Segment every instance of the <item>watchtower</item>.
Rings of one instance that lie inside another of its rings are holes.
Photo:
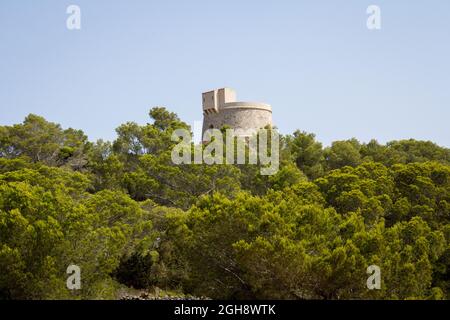
[[[236,136],[247,137],[251,136],[260,129],[268,126],[272,126],[272,110],[270,105],[264,103],[250,102],[236,102],[236,92],[230,88],[222,88],[202,93],[203,117],[203,135],[207,129],[220,129],[226,125],[234,129]]]

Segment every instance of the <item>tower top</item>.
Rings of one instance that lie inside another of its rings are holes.
[[[226,103],[236,102],[236,93],[233,89],[229,88],[222,88],[203,93],[202,96],[203,111],[208,113],[211,112],[219,112],[220,108],[225,106]]]
[[[266,110],[271,112],[271,108],[268,104],[253,102],[236,102],[236,92],[231,88],[223,88],[217,89],[210,91],[202,93],[202,100],[203,110],[204,114],[218,113],[221,109],[240,108],[244,108],[261,109]]]

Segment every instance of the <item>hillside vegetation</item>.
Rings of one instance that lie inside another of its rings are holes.
[[[281,169],[273,176],[262,176],[257,165],[174,165],[171,160],[173,130],[189,127],[174,114],[163,108],[155,108],[150,111],[151,123],[142,126],[129,122],[117,128],[117,140],[90,142],[82,131],[64,128],[35,115],[29,115],[22,124],[0,127],[0,299],[115,299],[122,288],[175,290],[190,295],[229,299],[450,299],[450,150],[429,142],[411,140],[395,141],[383,145],[374,140],[366,144],[354,139],[336,142],[325,148],[310,134],[299,131],[281,138]],[[73,263],[81,268],[82,290],[69,291],[66,287],[66,269]],[[370,264],[381,267],[382,290],[368,290],[366,269]]]

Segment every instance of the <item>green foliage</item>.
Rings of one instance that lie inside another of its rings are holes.
[[[313,179],[321,176],[323,172],[324,152],[321,143],[315,141],[315,135],[304,132],[297,131],[293,133],[293,137],[288,137],[287,142],[288,148],[294,160],[297,165],[309,178]]]
[[[115,299],[124,286],[140,289],[158,288],[213,298],[234,299],[449,299],[450,237],[450,150],[428,142],[411,140],[395,141],[383,145],[374,140],[366,144],[354,139],[336,142],[324,149],[313,134],[297,131],[280,139],[280,170],[272,176],[261,176],[259,165],[174,165],[170,157],[175,142],[170,139],[175,129],[190,128],[175,115],[160,106],[149,111],[152,122],[142,126],[135,123],[127,123],[118,127],[116,141],[90,143],[81,131],[66,129],[35,115],[29,115],[22,124],[0,127],[0,299]],[[66,288],[66,268],[73,263],[81,267],[82,290],[71,291]],[[380,290],[368,290],[366,268],[374,264],[381,268],[382,285]]]
[[[383,163],[388,166],[396,164],[404,164],[418,162],[437,161],[446,164],[450,164],[450,150],[445,148],[440,147],[429,141],[418,141],[411,139],[409,140],[394,141],[387,143],[385,147],[381,145],[375,140],[373,140],[366,145],[363,145],[361,149],[361,156],[366,159]]]
[[[359,143],[356,139],[345,141],[337,141],[332,143],[332,146],[324,151],[326,160],[327,169],[331,170],[336,169],[347,166],[356,166],[361,163],[361,159],[360,150],[361,147]]]
[[[83,288],[76,296],[87,298],[101,297],[101,293],[95,291],[96,286],[110,279],[109,275],[118,265],[122,256],[131,253],[139,244],[153,241],[151,222],[139,205],[123,193],[114,191],[104,191],[91,195],[86,192],[90,182],[84,175],[62,169],[42,166],[33,169],[22,169],[5,173],[0,176],[0,234],[2,274],[0,281],[1,296],[15,299],[66,298],[74,296],[65,288],[66,268],[71,264],[79,265],[83,273]]]
[[[13,158],[23,156],[27,156],[34,162],[40,162],[47,165],[56,166],[66,166],[76,170],[80,170],[86,165],[87,161],[86,153],[89,151],[90,145],[82,131],[71,129],[62,130],[60,125],[48,122],[44,118],[31,114],[25,118],[23,124],[18,124],[10,127],[6,126],[0,127],[0,157]]]

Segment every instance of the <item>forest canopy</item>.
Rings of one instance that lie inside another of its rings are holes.
[[[224,299],[450,299],[450,150],[427,141],[403,140],[381,144],[374,140],[364,144],[355,139],[334,142],[326,148],[310,133],[298,131],[280,138],[280,170],[273,176],[262,176],[257,165],[174,165],[171,160],[173,130],[190,127],[176,115],[163,108],[152,108],[148,124],[125,123],[118,127],[116,140],[91,142],[81,130],[67,129],[31,113],[21,124],[0,127],[0,299],[117,299],[126,288],[142,289],[159,288],[186,294]],[[81,290],[67,290],[67,267],[73,264],[79,266],[82,274]],[[380,290],[368,290],[366,269],[371,265],[380,266],[382,283]]]

